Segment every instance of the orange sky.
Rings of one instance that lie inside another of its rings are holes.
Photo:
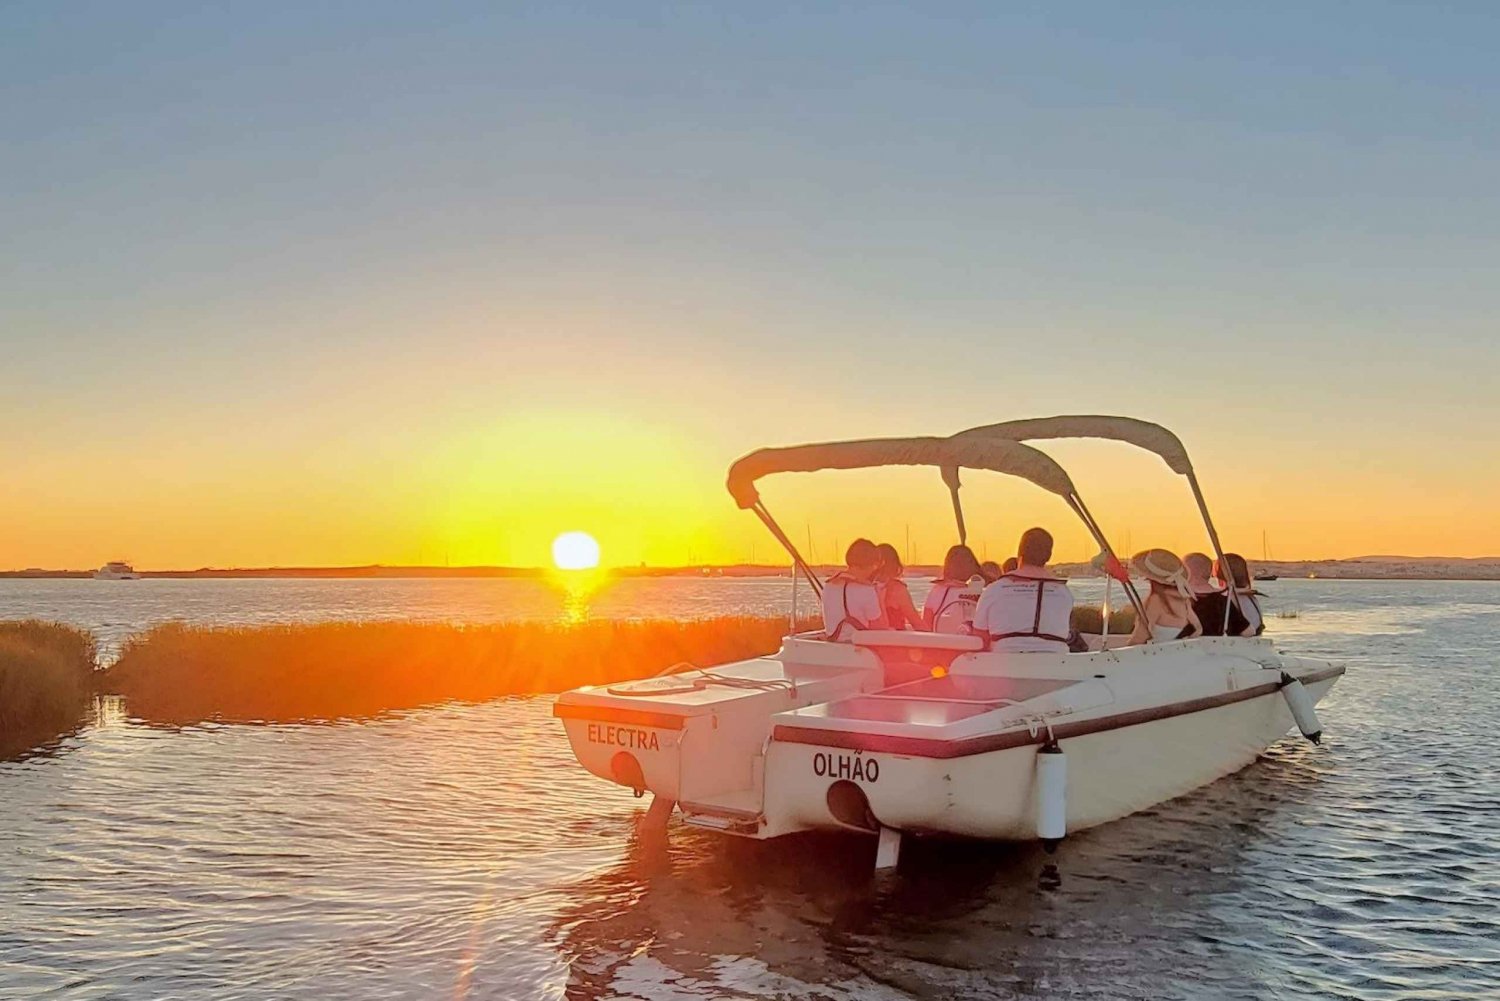
[[[737,510],[721,484],[730,459],[757,445],[853,434],[949,433],[968,421],[929,414],[834,414],[832,400],[782,401],[776,407],[740,408],[737,418],[705,400],[551,410],[471,400],[444,411],[400,403],[259,423],[247,434],[230,415],[162,416],[164,424],[196,425],[193,434],[162,448],[158,428],[26,454],[10,474],[13,487],[0,500],[0,551],[7,566],[87,567],[122,556],[145,568],[386,563],[543,565],[557,533],[580,528],[600,539],[606,564],[776,561],[781,553],[753,516]],[[1461,464],[1431,448],[1368,460],[1329,452],[1325,439],[1300,444],[1273,435],[1244,442],[1234,424],[1185,419],[1173,421],[1193,453],[1226,544],[1258,557],[1263,529],[1281,559],[1385,553],[1476,555],[1500,553],[1500,534],[1479,486],[1467,486]],[[857,533],[905,547],[908,530],[916,560],[932,562],[955,538],[947,496],[935,470],[894,469],[779,476],[762,482],[763,497],[800,546],[810,530],[817,559],[828,560]],[[1153,456],[1113,443],[1053,442],[1042,446],[1065,464],[1117,547],[1205,548],[1185,484]],[[1094,551],[1083,530],[1059,500],[1022,481],[970,471],[963,491],[975,550],[1003,557],[1021,529],[1035,522],[1056,531],[1060,559],[1084,559]],[[1046,412],[997,408],[985,420]]]
[[[757,446],[880,435],[947,434],[978,423],[1063,413],[1120,413],[1162,421],[1187,442],[1228,545],[1258,557],[1264,530],[1278,558],[1500,554],[1500,284],[1493,280],[1500,235],[1500,81],[1484,15],[1381,7],[1361,19],[1254,11],[1152,17],[1110,5],[954,16],[921,8],[676,11],[480,6],[450,20],[421,8],[172,12],[51,7],[0,15],[0,89],[9,92],[0,242],[0,567],[92,567],[119,557],[150,567],[383,564],[543,564],[558,532],[591,531],[612,565],[781,558],[767,535],[722,489],[729,462]],[[932,562],[954,538],[945,493],[934,472],[777,478],[763,491],[774,513],[824,561],[857,533],[893,542]],[[1118,546],[1203,547],[1187,492],[1156,459],[1121,446],[1051,444]],[[1033,522],[1055,527],[1063,560],[1093,551],[1062,505],[1027,485],[974,474],[966,491],[975,547],[997,557]]]

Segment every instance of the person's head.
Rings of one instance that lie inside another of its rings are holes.
[[[1038,567],[1044,567],[1050,562],[1053,553],[1054,541],[1050,533],[1039,527],[1028,528],[1021,536],[1017,553],[1019,565]]]
[[[900,577],[904,568],[897,550],[892,544],[887,543],[876,546],[879,563],[876,575],[879,580],[892,580]]]
[[[851,543],[846,551],[846,565],[851,575],[863,580],[869,580],[874,574],[879,565],[879,554],[876,545],[868,539],[858,538]]]
[[[1152,592],[1178,594],[1187,586],[1187,575],[1182,561],[1170,551],[1158,548],[1142,551],[1131,558],[1131,568],[1150,583]]]
[[[1211,583],[1209,579],[1213,568],[1212,560],[1205,554],[1198,552],[1193,552],[1185,555],[1182,560],[1188,579],[1189,586],[1196,591],[1206,591],[1211,590]]]
[[[1248,566],[1243,556],[1236,553],[1226,553],[1221,561],[1215,561],[1213,568],[1214,575],[1221,581],[1232,581],[1235,588],[1243,591],[1251,589],[1251,581]]]
[[[1012,556],[1007,558],[1002,565],[1002,575],[1011,573],[1017,569],[1019,565],[1019,558]]]
[[[1003,573],[999,564],[993,561],[985,561],[980,566],[980,572],[987,583],[991,583],[998,579]]]
[[[950,547],[945,556],[942,574],[943,579],[956,582],[966,582],[973,577],[980,575],[980,567],[978,559],[968,546],[960,544]]]

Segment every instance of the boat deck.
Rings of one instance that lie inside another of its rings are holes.
[[[880,691],[804,708],[784,715],[795,716],[797,722],[819,725],[837,725],[840,721],[854,723],[898,724],[904,727],[932,728],[945,726],[1064,689],[1076,684],[1074,680],[978,676],[948,676],[919,680]]]

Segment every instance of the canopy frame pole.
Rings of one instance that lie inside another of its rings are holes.
[[[953,497],[953,511],[954,521],[959,522],[959,546],[969,545],[969,530],[963,522],[963,501],[959,499],[959,483],[955,482],[948,486],[948,491]]]
[[[1228,576],[1225,583],[1228,592],[1222,629],[1222,634],[1226,634],[1230,615],[1230,609],[1239,605],[1233,578],[1233,572],[1225,559],[1219,536],[1213,524],[1200,485],[1191,466],[1185,474],[1206,529],[1219,566],[1223,568]]]
[[[966,545],[967,537],[966,525],[959,492],[961,484],[957,467],[944,467],[943,472],[943,477],[949,488],[957,527],[960,545]],[[950,468],[952,475],[949,477]]]
[[[1071,507],[1079,516],[1094,539],[1109,558],[1119,564],[1119,560],[1108,541],[1079,496],[1075,493],[1066,498]],[[1140,621],[1145,621],[1145,612],[1143,603],[1133,583],[1128,577],[1123,583],[1123,587]]]
[[[808,580],[815,594],[820,597],[822,593],[822,583],[772,516],[761,501],[757,500],[751,509],[761,520],[772,534],[783,546],[791,557],[795,568],[801,570]]]
[[[791,575],[791,590],[788,635],[793,635],[797,632],[798,609],[798,575],[795,561],[793,561]]]

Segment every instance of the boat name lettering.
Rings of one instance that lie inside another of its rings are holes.
[[[816,752],[813,758],[813,770],[817,776],[841,779],[849,779],[874,783],[878,781],[880,770],[878,760],[857,755],[834,754],[823,752]]]
[[[660,749],[658,734],[653,731],[639,728],[597,723],[589,723],[587,727],[587,738],[590,742],[623,747],[656,751]]]

